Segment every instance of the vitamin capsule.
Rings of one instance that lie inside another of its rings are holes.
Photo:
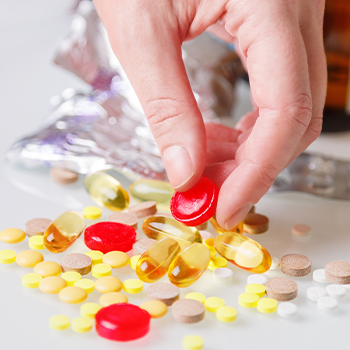
[[[114,169],[108,169],[106,170],[100,171],[92,174],[86,177],[84,181],[84,185],[86,189],[92,198],[98,205],[103,206],[113,211],[120,211],[126,209],[129,204],[129,196],[126,190],[125,190],[117,179],[118,177],[118,172]]]
[[[210,260],[210,252],[208,248],[202,244],[194,243],[188,247],[184,250],[174,259],[169,268],[168,275],[170,282],[178,287],[182,288],[187,287],[191,285],[198,280],[208,267]]]
[[[187,247],[192,243],[202,243],[202,239],[199,232],[196,228],[192,227],[188,227],[170,217],[155,216],[157,217],[148,217],[144,222],[142,228],[147,237],[153,239],[160,240],[166,238],[170,238],[174,239],[179,243],[181,248],[183,249]]]
[[[220,234],[227,232],[233,232],[241,234],[243,234],[243,228],[244,224],[243,221],[241,222],[235,227],[232,230],[228,231],[220,226],[217,221],[216,218],[215,214],[210,220],[211,223],[217,233]]]
[[[241,268],[254,273],[263,273],[269,270],[271,263],[271,257],[267,250],[255,241],[242,235],[231,232],[227,232],[216,237],[214,242],[215,248],[219,254],[220,254],[232,263]]]
[[[142,179],[133,183],[130,187],[130,192],[132,196],[136,201],[140,202],[151,201],[156,201],[158,210],[170,210],[170,201],[174,192],[174,190],[170,184],[171,183],[156,180],[146,179]]]
[[[74,211],[69,211],[64,213],[52,222],[47,229],[44,235],[44,245],[46,249],[53,253],[59,253],[64,251],[70,247],[73,244],[83,231],[84,227],[84,219],[83,215],[78,212]]]
[[[155,282],[164,276],[168,271],[169,267],[171,263],[180,252],[181,250],[179,243],[175,240],[170,238],[166,238],[155,243],[140,257],[137,263],[136,268],[136,272],[140,280],[149,283]]]

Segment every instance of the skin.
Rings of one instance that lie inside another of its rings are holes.
[[[322,36],[324,0],[118,0],[94,0],[97,10],[107,30],[112,47],[126,72],[139,98],[160,151],[172,186],[179,191],[184,191],[192,187],[203,175],[213,180],[221,189],[217,209],[217,220],[221,226],[229,230],[244,218],[253,204],[258,202],[271,186],[278,174],[319,136],[322,125],[322,114],[326,90],[326,64]],[[235,129],[213,124],[204,125],[200,112],[193,96],[181,57],[181,43],[193,39],[207,29],[226,40],[235,42],[238,53],[250,76],[251,91],[255,109],[242,118]]]

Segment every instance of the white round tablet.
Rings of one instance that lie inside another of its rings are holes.
[[[273,256],[271,259],[272,259],[272,261],[270,269],[271,270],[279,269],[280,263],[280,259],[277,259],[279,258]]]
[[[268,280],[264,275],[254,274],[249,276],[248,276],[247,280],[247,284],[260,284],[264,285],[266,284]]]
[[[317,301],[320,298],[327,296],[326,290],[324,288],[316,287],[311,287],[307,289],[307,298],[313,301]]]
[[[222,282],[226,282],[232,279],[233,273],[233,272],[231,269],[227,268],[218,268],[214,270],[213,275],[216,280]]]
[[[342,285],[349,293],[350,291],[350,284],[344,284],[346,285]]]
[[[277,310],[277,314],[282,317],[289,318],[287,317],[292,317],[296,315],[298,311],[298,307],[294,303],[288,302],[284,302],[279,304]]]
[[[323,269],[315,269],[313,273],[313,280],[319,283],[329,283],[325,276],[325,270]]]
[[[212,237],[212,234],[209,232],[204,230],[200,230],[199,232],[201,236],[203,241]]]
[[[317,304],[318,308],[324,311],[331,311],[336,310],[338,306],[338,301],[335,299],[327,296],[319,299],[318,298]]]
[[[330,297],[332,297],[338,299],[344,298],[346,295],[346,289],[341,285],[333,284],[326,286],[326,291]]]

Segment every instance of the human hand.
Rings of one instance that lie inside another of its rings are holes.
[[[182,191],[189,189],[199,180],[203,173],[221,187],[216,216],[220,226],[230,229],[244,218],[252,205],[258,201],[267,192],[277,175],[319,135],[322,125],[322,116],[326,87],[326,70],[322,31],[324,0],[274,0],[176,0],[162,1],[140,0],[94,0],[98,13],[107,30],[112,47],[128,76],[139,98],[160,151],[170,182],[175,189]],[[237,47],[249,74],[252,94],[256,109],[241,120],[235,130],[219,125],[210,124],[205,127],[189,83],[181,56],[181,45],[183,41],[192,39],[214,24],[223,33],[227,32],[235,38]]]

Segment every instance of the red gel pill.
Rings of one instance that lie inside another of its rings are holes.
[[[210,180],[208,178],[202,177],[194,187],[187,191],[183,192],[175,192],[171,200],[170,207],[173,216],[176,220],[185,224],[188,226],[197,226],[202,224],[210,219],[215,214],[217,205],[219,190],[217,186]]]
[[[136,233],[135,229],[127,225],[115,222],[105,221],[107,222],[100,222],[92,225],[86,228],[84,234],[84,239],[86,246],[92,250],[96,250],[100,251],[105,254],[111,251],[120,251],[127,252],[131,250],[134,243],[136,239]]]
[[[148,312],[135,305],[126,303],[121,303],[119,304],[114,304],[103,308],[95,315],[96,326],[96,330],[99,336],[110,340],[123,341],[131,341],[142,337],[148,333],[150,328],[150,316]]]

